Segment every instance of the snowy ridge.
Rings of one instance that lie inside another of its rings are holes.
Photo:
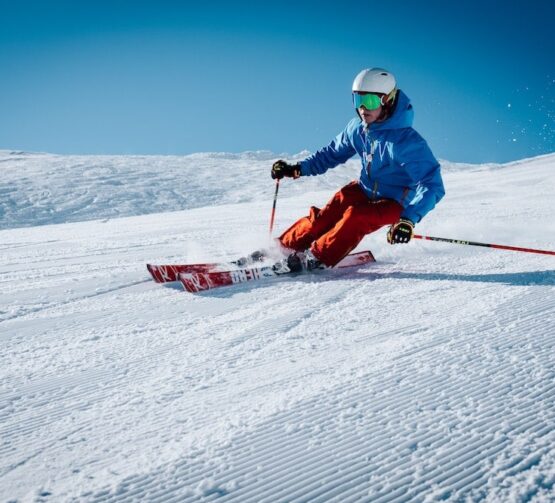
[[[0,151],[0,229],[121,217],[267,199],[272,197],[273,186],[268,181],[270,166],[280,156],[267,152],[247,152],[240,154],[211,153],[182,156],[63,156],[48,154]],[[352,160],[349,169],[324,181],[311,180],[302,190],[313,190],[329,186],[331,191],[346,176],[356,177],[358,165]],[[301,194],[301,188],[292,188],[292,193]],[[288,159],[304,158],[303,152]]]
[[[197,208],[206,206],[271,200],[274,188],[268,178],[272,162],[280,158],[302,160],[309,152],[303,152],[292,156],[285,154],[277,155],[270,152],[247,152],[239,154],[210,153],[181,156],[65,156],[37,153],[0,151],[0,229],[113,218]],[[344,166],[331,170],[324,176],[303,178],[303,183],[287,186],[287,197],[323,190],[333,191],[346,182],[359,176],[360,162],[353,158]],[[496,164],[472,165],[442,161],[443,172],[470,172],[515,167],[524,164],[533,170],[535,166],[555,162],[555,154],[502,165]]]
[[[266,244],[272,188],[266,172],[272,153],[198,155],[209,172],[251,160],[264,172],[264,181],[252,176],[254,186],[264,187],[254,197],[234,175],[216,185],[223,196],[215,206],[209,196],[197,209],[110,219],[98,217],[102,208],[87,207],[93,221],[0,230],[0,483],[0,501],[88,501],[387,502],[428,501],[551,502],[555,489],[555,270],[552,257],[417,241],[395,248],[386,244],[383,231],[364,239],[359,249],[371,248],[379,262],[359,268],[242,285],[194,296],[173,285],[160,286],[149,280],[145,262],[229,259]],[[447,198],[416,228],[420,233],[549,249],[555,249],[555,227],[551,218],[555,155],[500,166],[446,167]],[[281,230],[313,204],[321,204],[357,169],[348,165],[326,176],[282,182],[275,229]],[[55,177],[51,184],[63,199],[71,200],[72,182],[65,188]],[[24,154],[20,172],[40,170],[39,164],[25,168],[29,155]],[[68,158],[53,156],[58,167],[73,165]],[[244,191],[247,203],[232,200]],[[10,222],[23,222],[15,213]]]

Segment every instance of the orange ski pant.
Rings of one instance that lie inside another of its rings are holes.
[[[384,225],[393,224],[399,220],[403,207],[394,200],[386,199],[370,200],[360,187],[357,181],[353,181],[339,190],[332,198],[323,209],[312,206],[308,215],[298,220],[278,238],[281,244],[287,248],[297,251],[303,251],[310,248],[315,257],[328,266],[334,266],[357,246],[364,236],[379,229]]]

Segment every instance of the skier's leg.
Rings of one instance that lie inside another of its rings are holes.
[[[381,227],[398,221],[403,208],[400,204],[392,200],[383,199],[376,201],[368,201],[364,204],[348,207],[343,216],[334,227],[314,241],[310,249],[316,258],[328,266],[333,266],[354,249],[365,235],[375,231]]]
[[[278,238],[281,245],[288,249],[299,251],[306,249],[314,239],[312,232],[313,224],[316,219],[318,214],[321,210],[313,205],[309,211],[309,215],[299,219]]]
[[[362,204],[368,200],[366,196],[359,187],[358,182],[354,181],[345,186],[335,193],[332,198],[322,210],[316,207],[311,207],[309,215],[301,218],[297,221],[278,238],[281,244],[287,248],[298,251],[302,251],[308,248],[312,242],[333,228],[342,217],[347,208],[350,206]]]

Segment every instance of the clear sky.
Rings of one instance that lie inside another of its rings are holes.
[[[291,154],[323,147],[340,131],[354,114],[350,92],[353,78],[363,67],[382,66],[396,74],[399,86],[411,97],[415,108],[415,125],[440,159],[469,162],[504,162],[555,151],[555,0],[501,1],[484,0],[450,1],[399,0],[395,2],[289,1],[102,1],[0,1],[0,149],[92,154],[185,154],[194,152],[264,150]]]

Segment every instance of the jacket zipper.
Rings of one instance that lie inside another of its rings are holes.
[[[366,147],[368,137],[370,140],[370,147],[369,158],[367,157],[366,169],[369,181],[371,182],[372,161],[373,161],[374,150],[373,146],[369,132],[369,128],[365,132],[365,141],[364,143]],[[372,195],[371,199],[375,201],[376,197],[378,187],[378,183],[379,182],[375,181],[373,187]]]

